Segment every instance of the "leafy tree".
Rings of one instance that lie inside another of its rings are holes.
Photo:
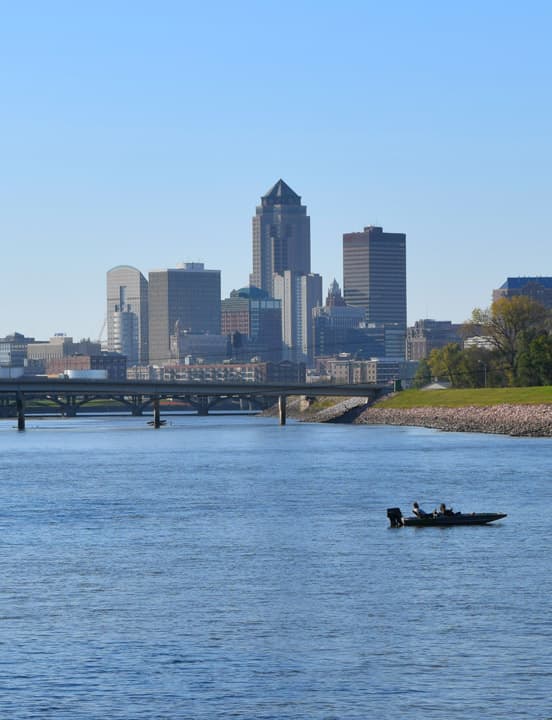
[[[447,377],[453,386],[458,387],[462,385],[462,359],[463,351],[458,343],[450,343],[440,348],[435,348],[429,353],[428,362],[433,376],[440,377]]]
[[[491,385],[491,370],[493,366],[492,359],[493,353],[485,348],[477,347],[470,347],[463,350],[460,363],[461,376],[460,381],[462,387],[483,387]]]
[[[552,384],[552,338],[549,334],[542,332],[537,335],[531,342],[529,348],[529,357],[534,376],[539,382],[534,384],[548,385]]]
[[[547,312],[543,305],[525,296],[515,296],[511,298],[500,298],[493,303],[490,309],[482,310],[477,308],[473,311],[471,321],[467,327],[478,327],[478,333],[488,337],[490,343],[496,351],[498,358],[504,369],[508,384],[514,384],[517,380],[517,366],[522,353],[527,352],[528,340],[535,332],[544,327],[547,316]]]
[[[528,350],[519,353],[517,362],[516,375],[516,385],[525,387],[541,385],[538,372],[534,365],[532,355]]]
[[[417,388],[421,388],[427,385],[431,382],[432,378],[431,369],[426,359],[421,359],[418,364],[416,372],[413,379],[413,387]]]

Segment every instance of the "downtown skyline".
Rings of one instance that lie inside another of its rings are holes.
[[[507,276],[552,274],[547,201],[549,187],[551,106],[547,88],[551,53],[547,39],[552,10],[543,2],[515,8],[495,2],[446,8],[432,1],[416,8],[403,1],[388,9],[351,1],[337,8],[281,2],[277,13],[251,2],[188,9],[169,1],[160,9],[123,2],[114,7],[101,2],[88,9],[60,1],[47,9],[32,1],[26,8],[6,7],[0,40],[3,74],[0,86],[5,110],[0,120],[2,157],[0,230],[4,276],[0,288],[0,336],[16,331],[45,338],[61,331],[74,336],[98,336],[105,316],[105,271],[126,263],[147,271],[181,262],[199,262],[222,271],[222,297],[246,284],[251,270],[251,219],[260,194],[281,176],[300,194],[311,219],[311,268],[324,278],[324,293],[334,277],[342,284],[341,235],[372,225],[407,234],[408,324],[427,317],[463,322],[475,306],[489,306],[492,292]]]

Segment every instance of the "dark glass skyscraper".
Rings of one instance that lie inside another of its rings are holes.
[[[343,234],[343,262],[344,298],[348,305],[364,309],[366,323],[386,327],[386,355],[400,356],[404,357],[404,342],[407,318],[406,313],[406,235],[402,233],[386,233],[381,227],[369,226],[361,232]]]
[[[261,199],[261,205],[257,207],[256,214],[253,218],[253,270],[249,284],[261,288],[273,296],[273,273],[282,273],[287,270],[306,275],[310,273],[310,219],[306,212],[306,207],[301,204],[301,199],[281,178]]]

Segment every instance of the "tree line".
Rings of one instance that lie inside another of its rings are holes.
[[[465,338],[470,337],[480,338],[478,344],[463,348],[459,343],[452,343],[433,349],[425,360],[421,360],[414,381],[415,387],[422,387],[437,378],[449,381],[453,387],[490,387],[552,385],[552,311],[548,310],[540,303],[525,296],[515,296],[510,298],[499,298],[487,309],[474,308],[471,318],[463,325],[462,334]]]

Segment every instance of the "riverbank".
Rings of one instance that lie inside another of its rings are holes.
[[[408,391],[396,393],[374,404],[366,404],[366,398],[317,399],[314,403],[300,398],[288,398],[288,416],[302,422],[413,426],[425,427],[450,432],[470,432],[527,437],[552,437],[552,402],[547,401],[552,388],[509,388],[503,389],[450,390],[446,391]]]
[[[552,406],[547,404],[504,404],[491,406],[441,407],[390,408],[378,406],[367,407],[354,422],[359,424],[413,426],[418,426],[453,432],[471,432],[497,434],[525,437],[552,437]]]

